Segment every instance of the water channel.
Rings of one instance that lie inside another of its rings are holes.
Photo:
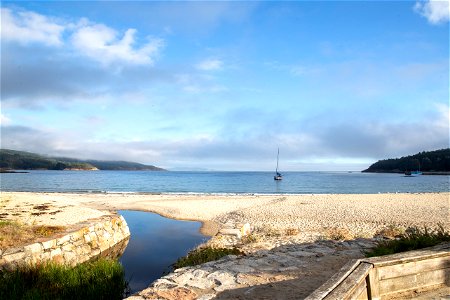
[[[198,245],[206,241],[209,237],[202,235],[199,231],[201,226],[201,222],[182,221],[165,218],[159,215],[150,212],[132,211],[125,210],[117,212],[124,217],[131,231],[131,237],[125,252],[119,260],[123,265],[125,272],[125,277],[129,282],[132,294],[146,288],[150,283],[159,278],[166,272],[171,271],[171,266],[178,258],[186,255],[187,253]]]

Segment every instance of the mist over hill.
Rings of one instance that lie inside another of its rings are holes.
[[[161,171],[165,171],[167,170],[151,165],[146,165],[134,162],[122,161],[83,160],[74,158],[56,157],[52,157],[29,152],[6,149],[0,149],[0,169],[27,170],[140,170]]]

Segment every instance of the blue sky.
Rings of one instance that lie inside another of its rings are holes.
[[[53,155],[98,159],[122,159],[151,164],[170,169],[240,170],[271,170],[275,168],[276,151],[280,147],[280,170],[362,170],[377,160],[449,147],[449,1],[368,1],[210,2],[88,1],[50,2],[1,1],[1,147]]]

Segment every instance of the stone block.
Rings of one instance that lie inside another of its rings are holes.
[[[19,252],[23,252],[24,251],[22,247],[18,247],[14,248],[10,248],[6,249],[3,253],[3,256],[14,254]]]
[[[71,238],[71,235],[66,235],[56,240],[56,245],[59,246],[63,245],[69,242]]]
[[[62,252],[60,248],[57,248],[53,250],[50,252],[50,257],[53,259],[54,256],[58,256],[62,254]]]
[[[40,254],[38,258],[39,261],[42,262],[49,261],[51,259],[50,252],[44,252]]]
[[[3,258],[7,263],[15,262],[21,260],[26,256],[25,252],[16,252],[16,253],[4,255]]]
[[[69,252],[64,252],[63,255],[64,259],[66,263],[71,264],[74,262],[76,263],[77,259],[76,253],[72,252],[67,251]]]
[[[77,241],[83,238],[84,234],[84,230],[80,230],[71,234],[71,240],[73,241]]]
[[[41,243],[36,243],[25,246],[24,249],[25,253],[32,254],[39,253],[43,251],[43,247]]]
[[[91,239],[91,241],[99,240],[98,239],[97,234],[95,232],[91,232],[89,235]]]
[[[87,243],[91,242],[91,238],[89,234],[85,234],[84,236],[84,240],[86,244]]]
[[[44,250],[51,249],[55,248],[56,246],[56,240],[54,239],[50,240],[47,241],[43,242],[42,241],[42,245]]]

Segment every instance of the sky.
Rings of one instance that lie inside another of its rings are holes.
[[[392,158],[449,147],[449,1],[421,1],[169,1],[162,2],[150,1],[1,1],[1,147],[50,155],[91,159],[135,161],[174,170],[268,171],[275,169],[277,152],[280,148],[280,171],[328,171],[361,170],[380,159]]]

